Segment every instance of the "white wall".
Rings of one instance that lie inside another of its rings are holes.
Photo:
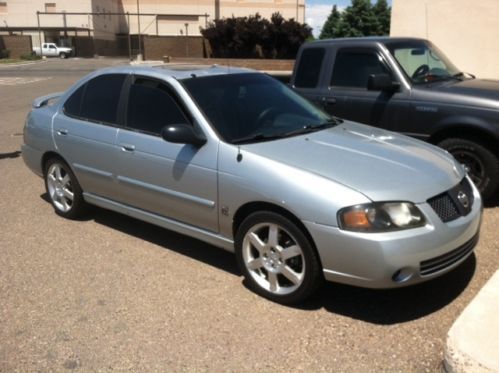
[[[391,36],[409,36],[426,38],[430,40],[440,48],[454,63],[460,70],[474,74],[481,78],[499,79],[499,65],[498,61],[499,53],[499,0],[392,0]]]

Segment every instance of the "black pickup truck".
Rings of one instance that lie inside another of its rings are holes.
[[[304,44],[298,53],[290,85],[301,94],[335,116],[399,132],[428,141],[445,149],[464,165],[485,199],[498,194],[499,184],[499,81],[476,79],[473,75],[459,71],[432,42],[423,39],[378,37],[322,40]]]

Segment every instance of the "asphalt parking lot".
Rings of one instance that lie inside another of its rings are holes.
[[[436,280],[409,288],[393,290],[368,290],[329,283],[311,300],[299,307],[284,307],[258,297],[245,287],[232,254],[184,236],[104,210],[96,209],[83,221],[68,221],[56,216],[46,198],[43,181],[25,167],[20,154],[24,120],[34,98],[64,89],[95,68],[127,62],[113,59],[91,60],[55,60],[24,66],[0,66],[0,371],[59,371],[70,370],[93,371],[127,370],[138,371],[250,371],[333,371],[440,371],[446,334],[452,323],[499,266],[499,203],[493,203],[485,209],[480,241],[474,255],[454,271]]]

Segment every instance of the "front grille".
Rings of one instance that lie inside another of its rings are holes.
[[[427,201],[439,217],[443,222],[448,222],[457,219],[460,215],[454,203],[450,197],[447,192],[432,198]]]
[[[439,217],[444,222],[449,222],[467,214],[471,211],[474,201],[473,189],[467,178],[465,178],[453,188],[443,193],[431,198],[427,201]]]
[[[465,257],[472,252],[478,241],[479,236],[477,234],[470,240],[461,246],[447,253],[434,258],[430,259],[420,262],[420,276],[427,276],[444,269],[450,266],[461,259]]]

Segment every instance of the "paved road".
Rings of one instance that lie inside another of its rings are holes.
[[[497,231],[499,207],[490,207],[485,210],[481,239],[474,256],[453,272],[435,281],[410,288],[386,291],[367,290],[329,283],[310,301],[300,307],[292,308],[273,304],[253,294],[245,287],[232,255],[209,245],[111,212],[97,209],[85,220],[76,222],[57,218],[46,199],[42,180],[26,169],[20,156],[23,122],[32,100],[38,96],[65,89],[85,73],[98,67],[123,62],[115,60],[52,60],[27,67],[0,67],[0,371],[128,370],[139,371],[230,370],[235,371],[264,370],[359,371],[364,370],[439,371],[446,333],[459,314],[499,266],[499,241]]]

